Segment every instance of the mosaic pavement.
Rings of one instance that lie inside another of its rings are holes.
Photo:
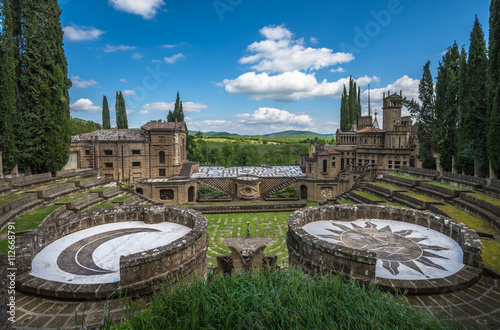
[[[197,178],[201,179],[210,178],[231,178],[244,177],[248,175],[263,178],[275,178],[288,177],[292,178],[299,177],[305,177],[305,174],[301,170],[299,166],[275,166],[267,168],[268,167],[233,167],[229,168],[221,167],[200,166],[198,172],[192,175],[192,178]]]

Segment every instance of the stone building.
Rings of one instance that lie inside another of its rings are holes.
[[[186,160],[187,125],[183,122],[173,123],[148,122],[139,129],[105,129],[90,133],[81,134],[72,137],[69,162],[64,169],[81,168],[94,168],[99,170],[98,174],[111,180],[128,181],[132,182],[137,178],[168,178],[180,174],[182,165]]]

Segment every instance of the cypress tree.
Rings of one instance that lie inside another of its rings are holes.
[[[61,11],[56,0],[46,0],[42,1],[26,0],[19,4],[19,13],[22,17],[17,37],[20,52],[17,72],[18,86],[19,125],[17,143],[17,149],[21,151],[20,160],[24,165],[24,170],[28,174],[33,170],[37,172],[56,171],[62,168],[68,160],[70,141],[69,89],[72,83],[67,76],[67,64],[63,48],[63,33],[60,22]]]
[[[457,133],[458,137],[457,148],[457,168],[461,172],[468,174],[473,174],[473,160],[468,157],[466,149],[467,149],[467,145],[471,138],[468,125],[471,125],[470,121],[468,109],[469,91],[467,81],[467,55],[465,49],[462,48],[459,65],[458,79],[459,83],[458,96],[458,116],[459,114]]]
[[[458,117],[458,107],[457,103],[458,85],[458,70],[460,55],[456,41],[453,46],[449,47],[438,67],[438,74],[436,84],[435,113],[435,124],[432,129],[433,135],[433,139],[432,144],[440,159],[442,165],[445,170],[451,172],[452,168],[452,159],[456,154],[456,129]]]
[[[489,38],[489,49],[488,88],[488,100],[489,120],[487,140],[487,144],[488,158],[491,164],[492,169],[498,174],[500,174],[500,140],[498,137],[498,132],[500,132],[500,0],[492,0],[490,4],[490,16],[489,21],[490,25]]]
[[[104,94],[103,98],[103,102],[102,119],[102,125],[104,129],[110,129],[111,127],[110,116],[109,107],[107,99],[107,98]]]
[[[175,103],[173,113],[170,109],[168,114],[167,115],[167,122],[173,122],[177,121],[178,122],[182,122],[184,121],[184,117],[182,101],[180,101],[180,96],[178,91]]]
[[[167,115],[167,122],[174,122],[175,120],[175,118],[173,113],[170,109]]]
[[[469,51],[467,65],[467,82],[468,88],[467,111],[464,111],[462,120],[463,124],[464,143],[466,143],[464,153],[475,161],[475,175],[486,175],[488,166],[486,151],[487,114],[487,98],[486,85],[488,61],[484,36],[481,26],[476,16],[473,29],[471,33]]]
[[[120,129],[123,127],[123,122],[121,108],[121,100],[118,92],[116,92],[115,99],[115,106],[116,122],[116,126],[119,130]]]
[[[350,77],[349,86],[348,104],[349,120],[348,124],[351,129],[353,123],[356,119],[356,111],[357,113],[356,104],[356,95],[355,97],[356,92],[356,88],[355,83],[352,77],[353,76]]]
[[[122,121],[123,119],[122,125],[124,129],[128,129],[128,120],[126,110],[126,106],[124,98],[122,93],[121,91],[119,92],[121,103]]]
[[[3,17],[3,23],[0,32],[0,103],[0,137],[0,150],[2,152],[3,165],[7,172],[17,164],[16,137],[17,100],[16,93],[16,81],[15,77],[16,67],[14,52],[15,52],[15,42],[13,34],[13,24],[11,12],[12,10],[7,0],[2,0],[0,3],[0,17]],[[4,171],[0,167],[0,174]]]
[[[415,118],[418,125],[418,132],[419,150],[417,156],[422,163],[423,168],[431,168],[435,167],[435,161],[433,155],[433,150],[431,134],[435,116],[434,113],[434,85],[432,75],[430,69],[430,61],[427,61],[423,68],[423,74],[419,86],[419,98],[421,105],[416,113],[412,111],[412,114]]]
[[[346,132],[349,130],[349,123],[348,125],[349,118],[347,102],[347,95],[346,86],[344,85],[343,91],[341,99],[340,120],[341,127],[341,131]]]
[[[178,111],[177,121],[179,122],[183,122],[184,120],[183,106],[182,101],[180,101],[179,112]]]

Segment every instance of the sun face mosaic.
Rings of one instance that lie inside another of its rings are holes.
[[[454,274],[463,268],[463,253],[459,245],[449,237],[431,229],[412,224],[388,220],[358,220],[354,222],[334,221],[319,221],[310,223],[303,227],[305,231],[314,236],[329,242],[356,249],[366,250],[377,254],[376,277],[403,280],[413,280],[441,278]]]

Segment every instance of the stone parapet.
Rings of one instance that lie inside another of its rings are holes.
[[[27,176],[23,176],[15,177],[11,179],[11,186],[14,188],[23,188],[43,183],[54,181],[54,177],[53,179],[51,172],[47,172],[47,173],[38,174]]]

